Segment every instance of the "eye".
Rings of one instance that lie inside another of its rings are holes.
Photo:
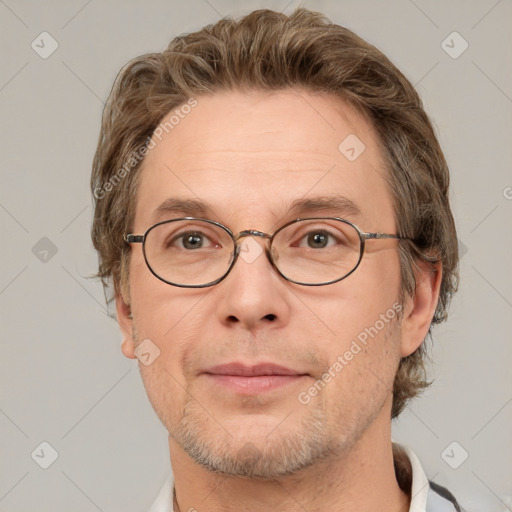
[[[333,244],[336,244],[337,240],[332,234],[327,231],[323,229],[318,229],[320,230],[311,231],[302,237],[302,241],[306,241],[307,247],[315,249],[321,249]],[[301,246],[303,244],[298,244]],[[328,243],[331,242],[331,244]]]
[[[357,232],[351,225],[339,222],[334,219],[330,223],[329,221],[319,222],[313,219],[304,219],[289,225],[282,230],[278,232],[278,236],[275,246],[280,253],[289,249],[300,249],[302,255],[308,255],[312,257],[315,253],[320,254],[335,253],[340,255],[340,251],[358,249],[359,237]]]
[[[180,249],[190,250],[194,250],[219,247],[219,244],[213,243],[206,234],[200,231],[188,231],[179,234],[170,239],[166,245],[166,247],[176,247]]]

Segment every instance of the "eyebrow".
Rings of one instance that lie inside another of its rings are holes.
[[[326,196],[322,196],[306,198],[303,198],[293,201],[290,207],[290,213],[297,214],[321,212],[328,212],[335,213],[342,216],[357,216],[361,214],[360,208],[351,200],[345,197],[338,195],[330,195]]]
[[[320,212],[328,213],[332,213],[338,216],[357,216],[361,214],[360,208],[351,199],[335,194],[330,195],[302,198],[294,200],[289,207],[287,211],[287,215],[299,216],[305,214],[312,214]],[[181,199],[172,197],[167,199],[154,210],[152,217],[155,221],[170,215],[181,215],[195,217],[209,217],[213,212],[213,207],[207,202],[195,199]]]
[[[212,207],[206,202],[193,199],[180,199],[171,197],[167,199],[155,209],[152,216],[155,220],[168,215],[177,214],[187,216],[200,217],[204,217],[212,212]]]

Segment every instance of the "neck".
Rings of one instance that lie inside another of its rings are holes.
[[[354,510],[361,512],[372,512],[377,509],[383,512],[408,512],[410,507],[410,483],[400,483],[406,491],[401,489],[396,477],[389,423],[388,419],[388,429],[379,428],[379,421],[375,422],[346,454],[321,461],[295,474],[270,480],[261,480],[215,473],[208,471],[191,459],[170,436],[169,444],[175,484],[176,501],[174,505],[174,512],[183,512],[191,510],[207,510],[211,512],[249,510],[256,512],[272,510],[289,511],[303,510],[329,512],[350,512]]]

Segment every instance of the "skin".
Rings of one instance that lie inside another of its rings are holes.
[[[402,322],[389,322],[306,406],[298,401],[298,393],[305,391],[350,347],[352,341],[398,301],[400,280],[397,240],[369,240],[360,267],[346,279],[328,286],[306,287],[287,282],[274,271],[264,254],[250,263],[240,258],[226,279],[211,288],[187,289],[166,285],[151,274],[145,264],[140,243],[132,246],[129,288],[116,299],[118,318],[124,338],[121,352],[131,359],[140,341],[149,338],[161,353],[148,367],[139,362],[142,379],[153,408],[169,433],[169,447],[179,510],[237,511],[242,510],[398,512],[409,510],[410,497],[400,490],[394,474],[391,439],[392,384],[400,359],[413,352],[424,341],[438,300],[441,272],[418,271],[416,294],[405,301]],[[269,233],[291,219],[286,207],[295,199],[337,193],[354,201],[362,212],[357,216],[342,215],[336,211],[320,211],[321,215],[342,216],[356,223],[363,231],[396,233],[391,198],[384,179],[385,172],[374,129],[360,113],[341,101],[324,94],[288,90],[271,93],[225,93],[198,97],[198,105],[157,144],[144,160],[132,233],[141,234],[155,222],[151,214],[168,197],[200,199],[214,205],[207,218],[222,222],[234,232],[252,228]],[[235,360],[250,365],[267,360],[302,372],[307,376],[273,391],[244,397],[212,383],[200,370]],[[337,148],[349,134],[356,134],[367,149],[352,163]]]

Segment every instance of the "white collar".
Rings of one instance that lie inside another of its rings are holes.
[[[404,450],[408,456],[411,464],[412,470],[411,502],[409,512],[453,512],[456,510],[451,503],[432,490],[429,485],[428,479],[416,454],[407,446],[399,444]],[[167,478],[157,496],[149,512],[173,512],[173,496],[174,480],[171,472]]]

